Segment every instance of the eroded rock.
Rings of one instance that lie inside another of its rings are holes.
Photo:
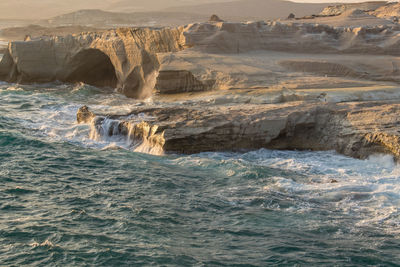
[[[78,110],[77,115],[77,122],[80,123],[90,123],[93,119],[95,117],[94,113],[91,112],[87,106],[83,106]]]
[[[23,83],[62,81],[67,82],[82,82],[101,87],[110,87],[117,88],[128,97],[141,98],[149,76],[159,69],[159,63],[155,53],[164,52],[172,52],[181,50],[180,39],[181,29],[168,29],[156,30],[148,29],[122,28],[120,29],[100,32],[84,33],[76,35],[70,35],[63,37],[44,37],[23,42],[17,41],[10,44],[0,64],[0,80]]]
[[[158,132],[158,125],[151,125],[147,122],[139,122],[132,120],[120,120],[102,116],[97,116],[89,110],[88,106],[82,106],[77,113],[77,119],[78,123],[86,123],[91,125],[91,129],[89,137],[94,140],[102,140],[102,139],[114,136],[121,136],[125,137],[127,141],[134,151],[139,152],[157,155],[162,155],[164,151],[165,140],[163,131]]]
[[[238,151],[265,148],[290,150],[294,149],[303,150],[334,150],[345,155],[363,159],[373,154],[379,153],[392,154],[398,161],[400,157],[400,120],[397,115],[400,111],[400,104],[382,102],[352,102],[346,103],[296,102],[281,104],[259,105],[245,104],[237,106],[215,106],[206,108],[195,107],[138,108],[132,115],[142,113],[154,117],[156,125],[152,127],[146,123],[133,123],[116,118],[114,129],[107,134],[122,134],[151,145],[153,147],[163,147],[166,152],[189,153],[195,153],[209,151]],[[156,134],[161,129],[161,133]]]

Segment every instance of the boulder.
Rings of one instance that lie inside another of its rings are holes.
[[[90,123],[93,119],[95,116],[95,114],[91,112],[87,106],[83,106],[78,110],[77,115],[77,121],[79,124],[82,123]]]
[[[219,16],[214,14],[210,17],[209,21],[212,22],[223,22],[223,20],[219,18]]]
[[[292,13],[290,13],[287,18],[288,19],[295,19],[295,15]]]

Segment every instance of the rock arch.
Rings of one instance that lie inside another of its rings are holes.
[[[118,80],[115,69],[109,57],[104,53],[98,49],[89,48],[81,51],[74,56],[71,60],[68,67],[71,71],[67,76],[65,80],[67,82],[83,82],[94,86],[105,87],[110,87],[114,88],[117,87]]]

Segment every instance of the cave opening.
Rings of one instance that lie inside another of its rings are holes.
[[[85,49],[74,56],[70,64],[71,73],[67,76],[66,81],[71,83],[80,82],[99,87],[107,87],[116,88],[118,81],[116,74],[115,69],[109,57],[101,51],[97,49]]]

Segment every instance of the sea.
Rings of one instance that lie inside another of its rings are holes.
[[[375,155],[365,160],[349,158],[333,152],[283,151],[263,149],[238,153],[228,152],[212,152],[189,155],[172,154],[154,155],[135,152],[125,140],[113,136],[94,140],[90,139],[90,125],[76,123],[76,111],[83,105],[88,105],[92,110],[110,114],[125,114],[139,106],[164,105],[156,100],[139,101],[127,98],[110,90],[105,90],[83,84],[62,84],[24,85],[0,83],[0,266],[400,266],[400,168],[389,155]]]

